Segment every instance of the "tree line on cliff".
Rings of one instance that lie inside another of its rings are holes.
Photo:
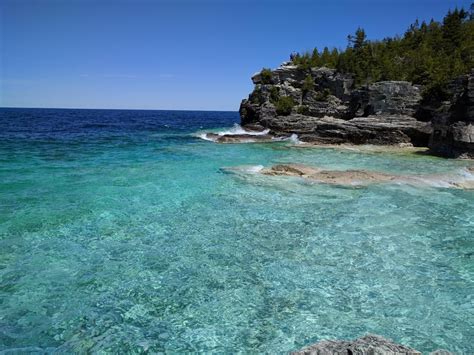
[[[417,84],[424,85],[426,92],[442,96],[444,88],[447,82],[455,77],[469,72],[474,66],[474,2],[469,11],[462,9],[456,9],[448,12],[441,22],[432,20],[428,23],[415,21],[402,36],[389,37],[374,41],[368,40],[364,28],[358,28],[354,35],[348,35],[348,47],[344,50],[324,48],[321,53],[316,47],[312,52],[302,53],[292,56],[293,63],[304,69],[324,66],[336,69],[341,72],[354,74],[356,85],[365,85],[373,82],[387,80],[404,80]]]

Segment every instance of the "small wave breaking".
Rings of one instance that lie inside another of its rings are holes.
[[[264,168],[264,166],[262,165],[240,165],[242,166],[227,167],[221,168],[221,171],[229,173],[234,173],[257,174],[261,172]]]
[[[254,136],[265,135],[269,133],[270,131],[271,130],[267,129],[261,131],[257,131],[247,130],[243,128],[238,124],[234,124],[234,125],[231,129],[223,131],[217,132],[216,133],[221,136],[224,135],[245,135]]]
[[[289,136],[274,136],[270,134],[270,129],[256,130],[247,129],[235,123],[232,128],[205,132],[199,131],[193,135],[204,140],[220,143],[242,143],[265,142],[288,142],[293,145],[305,144],[299,138],[297,134],[294,133]]]
[[[264,136],[269,134],[270,130],[267,129],[260,131],[245,130],[243,127],[236,123],[229,129],[225,129],[221,131],[209,132],[198,132],[194,135],[204,140],[216,142],[219,137],[228,136],[249,136],[249,140],[254,136]]]
[[[299,139],[298,135],[293,133],[288,139],[288,141],[289,141],[294,144],[302,144],[302,143]]]

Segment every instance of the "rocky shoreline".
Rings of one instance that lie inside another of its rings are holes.
[[[378,82],[362,87],[355,87],[352,75],[338,73],[335,69],[323,68],[303,69],[286,62],[276,69],[266,73],[258,73],[252,77],[255,88],[248,98],[243,100],[239,109],[242,127],[251,130],[269,130],[269,136],[280,137],[296,134],[301,141],[316,144],[356,144],[394,145],[403,144],[419,147],[429,147],[430,153],[447,157],[462,158],[474,158],[474,71],[452,81],[445,90],[449,93],[449,99],[442,101],[434,97],[422,97],[422,87],[403,81],[388,81]],[[220,142],[238,142],[239,138],[220,137]]]
[[[358,146],[382,147],[371,151],[392,151],[408,149],[445,157],[474,159],[474,70],[452,81],[446,89],[449,97],[445,100],[422,95],[423,88],[405,81],[390,81],[376,82],[363,87],[355,87],[353,77],[328,68],[303,69],[286,62],[275,70],[259,73],[252,77],[255,88],[248,98],[243,100],[239,109],[243,131],[238,134],[225,134],[207,133],[205,138],[220,143],[271,142],[297,136],[297,147],[351,147]],[[302,178],[309,182],[356,188],[381,183],[407,184],[413,186],[431,186],[460,189],[474,189],[474,166],[468,166],[454,174],[399,175],[367,170],[327,170],[302,164],[286,163],[268,167],[258,166],[223,168],[223,171],[245,176],[284,176]],[[422,352],[377,335],[369,335],[353,340],[325,340],[291,353],[297,355],[354,355],[399,354],[414,355]],[[451,355],[447,350],[436,350],[430,355]]]

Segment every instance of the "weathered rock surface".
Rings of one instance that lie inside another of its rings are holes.
[[[450,157],[455,157],[474,158],[474,70],[468,75],[462,76],[456,80],[448,87],[448,91],[451,97],[448,101],[444,102],[432,111],[433,131],[429,145],[433,153]]]
[[[389,145],[404,143],[411,143],[417,146],[427,146],[431,132],[431,127],[429,123],[418,121],[414,118],[409,116],[391,115],[360,117],[354,118],[350,120],[346,120],[330,117],[323,117],[321,118],[296,114],[295,115],[285,116],[269,117],[263,118],[260,122],[271,130],[275,135],[282,135],[290,133],[297,134],[301,141],[329,144],[340,144],[344,143],[361,144],[384,144]]]
[[[299,109],[308,110],[308,114],[315,117],[322,117],[330,115],[334,117],[345,118],[350,114],[351,92],[353,81],[352,76],[339,73],[333,69],[325,68],[301,69],[296,66],[285,64],[272,71],[271,79],[262,80],[261,74],[257,74],[252,77],[255,87],[254,91],[250,94],[248,99],[243,100],[239,111],[243,125],[258,122],[263,118],[277,116],[275,105],[279,97],[287,96],[292,98],[296,105],[293,114]],[[313,88],[309,90],[304,88],[304,82],[307,77],[311,77]]]
[[[420,87],[404,81],[380,81],[364,87],[355,88],[352,76],[340,73],[333,69],[325,68],[303,69],[284,62],[280,67],[263,77],[260,72],[252,77],[255,87],[249,98],[242,101],[240,108],[241,121],[244,126],[257,124],[270,129],[270,133],[276,135],[298,134],[300,140],[307,142],[337,144],[347,143],[358,144],[389,144],[410,143],[416,146],[430,147],[432,153],[453,157],[474,157],[474,71],[455,80],[447,87],[451,97],[446,102],[441,102],[436,98],[422,98]],[[283,97],[291,97],[294,105],[289,114],[285,115],[278,108],[279,100]]]
[[[381,115],[385,114],[394,115],[404,115],[414,117],[419,108],[422,97],[420,88],[405,81],[383,81],[371,84],[367,87],[354,90],[352,97],[352,108],[356,116]]]
[[[352,341],[334,340],[325,340],[292,353],[294,355],[403,355],[417,355],[422,353],[407,346],[395,343],[391,340],[382,337],[377,335],[367,335]]]

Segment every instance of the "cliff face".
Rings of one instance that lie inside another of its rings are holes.
[[[433,132],[430,142],[430,147],[433,152],[441,155],[448,156],[474,158],[474,70],[469,74],[458,78],[451,83],[448,88],[448,92],[450,96],[449,100],[439,103],[435,108],[432,121],[433,127]]]
[[[389,81],[377,82],[367,86],[356,88],[352,76],[340,73],[333,69],[323,68],[302,69],[289,63],[284,63],[278,68],[271,71],[263,71],[251,77],[256,89],[247,98],[241,102],[240,111],[242,125],[250,127],[261,126],[270,129],[272,134],[279,135],[298,134],[301,140],[316,143],[391,144],[410,143],[416,146],[431,146],[434,153],[451,156],[471,156],[473,151],[474,134],[473,130],[474,72],[459,79],[450,85],[450,99],[443,103],[422,99],[420,87],[404,81]]]

